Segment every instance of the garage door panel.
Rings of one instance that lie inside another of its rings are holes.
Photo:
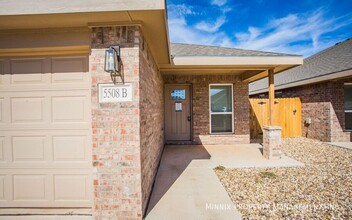
[[[0,75],[0,207],[92,207],[92,192],[91,135],[91,101],[90,76],[88,72],[88,60],[86,55],[76,57],[36,58],[30,59],[0,60],[0,70],[6,75]]]
[[[0,98],[0,130],[37,129],[81,129],[90,128],[90,89],[84,90],[68,90],[38,91],[16,92],[4,92]]]
[[[55,185],[54,194],[54,199],[57,201],[75,201],[79,200],[84,201],[89,201],[90,197],[90,189],[89,185],[91,185],[90,178],[86,175],[55,175],[54,178],[54,187]]]
[[[22,169],[20,170],[14,169],[0,171],[5,174],[0,175],[0,186],[3,184],[3,192],[1,195],[1,187],[0,190],[0,195],[3,199],[0,198],[0,207],[91,207],[93,194],[92,184],[91,169],[55,169],[57,170],[49,169],[45,170],[39,169]]]
[[[0,89],[0,131],[0,133],[2,129],[1,128],[7,128],[9,127],[11,123],[11,119],[10,112],[11,111],[10,107],[11,103],[10,102],[10,98],[5,96],[7,95],[3,93],[2,93]]]
[[[3,175],[0,175],[0,201],[2,200],[6,200],[5,195],[5,177],[7,176]]]
[[[59,168],[67,168],[65,169],[77,168],[75,169],[90,167],[91,165],[91,141],[90,130],[40,130],[24,131],[20,132],[14,131],[4,131],[5,136],[0,136],[0,156],[0,168],[6,169],[15,168],[13,169],[34,168],[50,169]]]
[[[90,78],[88,64],[88,56],[82,56],[80,57],[67,57],[39,59],[24,59],[4,60],[0,60],[0,88],[6,87],[7,89],[22,90],[29,89],[42,90],[44,89],[49,90],[55,88],[59,89],[68,88],[72,89],[83,88],[87,88],[90,84]]]
[[[16,98],[11,98],[11,118],[13,123],[45,123],[44,118],[44,105],[45,97],[20,97]]]
[[[85,111],[86,107],[86,97],[84,96],[69,96],[71,97],[65,96],[58,96],[56,97],[52,97],[52,117],[53,123],[74,122],[85,122],[87,119],[87,115]]]
[[[12,148],[13,162],[43,162],[46,160],[45,156],[46,146],[45,141],[46,137],[44,136],[35,136],[23,137],[19,136],[21,137],[13,137],[12,140]]]
[[[5,137],[1,137],[0,135],[0,163],[5,161]]]
[[[0,160],[0,168],[5,167],[7,163],[11,163],[12,162],[11,146],[11,141],[10,137],[3,133],[0,135],[4,135],[5,136],[0,136],[0,155],[1,153]]]
[[[52,59],[52,73],[72,73],[77,72],[81,73],[84,72],[88,72],[88,62],[87,57],[61,57],[63,58],[58,57]]]
[[[5,77],[7,76],[2,74],[9,74],[10,72],[10,62],[7,60],[0,60],[0,88],[5,86],[5,85],[9,83],[7,83],[9,79],[9,77]]]
[[[37,200],[48,200],[48,197],[46,192],[47,188],[46,184],[48,176],[46,175],[14,175],[13,178],[13,189],[14,201],[19,200],[28,200],[32,201]]]
[[[45,83],[44,76],[46,76],[42,73],[46,73],[45,68],[45,59],[24,59],[22,60],[11,60],[10,64],[11,68],[11,84],[17,85],[20,84],[43,84]]]
[[[56,84],[63,83],[76,83],[78,82],[83,83],[88,79],[84,76],[88,74],[84,73],[54,73],[56,74],[52,74],[52,82],[53,84],[58,83]]]
[[[58,58],[52,59],[52,83],[57,85],[64,84],[69,85],[73,85],[77,86],[77,84],[88,84],[90,83],[90,79],[89,74],[85,73],[89,71],[88,66],[88,58],[86,57],[77,57],[75,58]]]
[[[0,74],[5,74],[4,67],[4,60],[0,60]],[[2,75],[0,75],[0,84],[2,84]]]
[[[4,65],[4,61],[0,60],[0,88],[4,86],[4,83],[3,74],[5,74]]]
[[[5,118],[4,115],[5,112],[4,107],[5,107],[4,102],[4,98],[2,97],[0,97],[0,124],[3,123],[5,123],[4,118]]]
[[[68,161],[83,162],[87,161],[88,157],[87,151],[88,147],[88,143],[87,136],[54,136],[53,139],[53,155],[54,161],[60,162],[61,161]]]
[[[46,59],[40,58],[38,59],[12,59],[10,62],[11,70],[11,74],[25,74],[32,73],[40,75],[42,73],[44,73],[44,60]]]
[[[16,85],[23,84],[43,84],[44,82],[44,75],[42,74],[20,74],[16,75],[12,75],[11,78],[11,83]]]
[[[32,84],[28,83],[24,84],[25,83],[10,84],[5,82],[9,81],[13,80],[12,79],[11,75],[3,75],[2,79],[4,83],[0,85],[0,92],[17,92],[21,91],[25,92],[30,91],[50,91],[57,90],[61,91],[65,90],[72,91],[80,89],[87,89],[87,86],[90,81],[90,75],[87,73],[72,73],[74,74],[66,73],[58,73],[55,80],[53,74],[43,74],[43,80],[46,82],[43,84]],[[26,74],[29,76],[33,76],[33,74]],[[5,91],[2,89],[6,89]]]

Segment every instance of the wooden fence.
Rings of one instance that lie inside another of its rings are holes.
[[[297,137],[302,135],[302,129],[301,125],[302,115],[301,103],[300,98],[279,98],[275,99],[274,118],[274,125],[282,126],[282,137]],[[262,137],[262,127],[269,124],[269,113],[270,115],[269,106],[269,99],[250,99],[251,108],[250,119],[250,128],[251,138],[257,139]]]

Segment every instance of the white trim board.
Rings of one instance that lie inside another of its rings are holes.
[[[209,84],[209,121],[209,134],[234,134],[234,98],[233,91],[234,93],[233,87],[235,86],[231,83],[227,83],[221,84],[212,83],[214,84]],[[232,106],[232,112],[216,112],[212,113],[211,110],[211,95],[210,90],[211,86],[231,86]],[[231,114],[232,116],[232,131],[230,132],[212,132],[211,125],[212,125],[211,116],[214,115],[224,115],[227,114]]]
[[[290,83],[281,85],[275,85],[275,90],[280,90],[305,85],[317,83],[330,80],[335,80],[339,78],[342,78],[350,76],[352,77],[352,69],[348,70],[347,70],[336,73],[324,75],[308,79],[300,81]],[[253,90],[248,93],[251,95],[268,92],[268,88],[263,88],[265,89]]]

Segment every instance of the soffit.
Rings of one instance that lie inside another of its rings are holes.
[[[268,69],[273,69],[275,74],[276,73],[283,71],[302,64],[303,58],[299,56],[284,57],[262,57],[264,56],[256,57],[257,56],[249,57],[218,56],[204,56],[198,57],[187,56],[173,57],[172,64],[162,65],[160,67],[162,74],[194,74],[230,74],[241,75],[243,81],[251,82],[266,77],[268,74]]]
[[[166,12],[163,10],[146,10],[124,11],[98,12],[71,13],[59,14],[47,14],[25,15],[6,15],[0,16],[0,34],[14,33],[23,30],[62,28],[84,27],[93,26],[103,26],[136,25],[140,26],[142,28],[143,34],[147,41],[154,58],[158,65],[161,64],[169,64],[170,62],[168,37],[168,33],[166,21]]]
[[[2,6],[0,9],[0,15],[11,15],[50,14],[74,13],[91,12],[125,11],[138,10],[158,10],[165,9],[165,0],[106,0],[102,1],[92,0],[62,0],[58,1],[38,0],[33,1],[23,0],[15,0],[11,1],[7,0],[0,0],[0,5]]]

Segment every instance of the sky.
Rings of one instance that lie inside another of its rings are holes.
[[[168,17],[169,33],[170,41],[174,43],[185,43],[228,47],[284,53],[301,55],[308,57],[320,51],[337,43],[352,37],[352,0],[207,0],[166,0]]]

